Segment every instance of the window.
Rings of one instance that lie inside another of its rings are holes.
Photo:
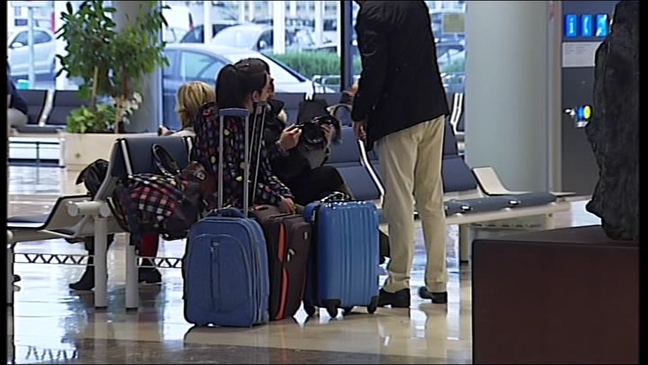
[[[35,31],[34,34],[34,43],[37,44],[41,44],[50,42],[54,39],[46,32],[42,31]]]
[[[215,47],[206,47],[197,43],[204,43],[205,10],[203,2],[162,2],[173,6],[174,14],[184,14],[185,10],[174,11],[181,8],[188,9],[194,24],[179,42],[176,49],[182,48],[182,55],[176,59],[176,65],[165,70],[164,75],[165,94],[170,96],[164,100],[170,107],[163,106],[166,120],[172,120],[173,116],[166,116],[167,110],[173,111],[173,97],[182,83],[192,80],[200,80],[213,85],[219,70],[228,63],[234,63],[244,58],[255,57],[268,61],[277,92],[284,93],[311,93],[315,81],[317,91],[330,93],[339,90],[341,61],[338,51],[340,41],[338,17],[340,2],[336,1],[283,2],[267,1],[224,1],[212,2],[210,17],[213,38],[207,43]],[[285,14],[281,22],[286,25],[282,44],[277,44],[274,32],[278,31],[274,25],[279,19],[274,16],[281,13]],[[314,19],[315,10],[322,14],[321,19]],[[322,34],[316,34],[316,28],[323,29]],[[282,3],[286,6],[283,11],[279,8]]]
[[[441,72],[446,82],[447,91],[452,93],[464,91],[465,79],[465,32],[464,28],[465,8],[465,2],[461,1],[425,1],[429,9],[432,30],[436,39],[437,53],[437,60]],[[354,71],[357,75],[360,71],[360,57],[355,41],[350,52],[353,56]],[[359,9],[358,5],[354,1],[353,5],[354,23]],[[353,32],[354,40],[356,37],[355,31]]]
[[[208,55],[192,52],[182,52],[181,55],[180,79],[183,81],[197,81],[195,80],[205,81],[202,78],[213,64],[218,61]],[[215,79],[215,73],[214,77],[206,82],[213,82]]]
[[[217,76],[220,71],[226,64],[226,63],[211,57],[212,63],[201,71],[197,76],[197,80],[205,82],[211,85],[214,85]]]
[[[169,65],[163,69],[163,77],[166,78],[170,78],[173,74],[175,64],[177,56],[177,51],[171,51],[167,50],[166,49],[165,54],[169,62]]]
[[[269,39],[263,35],[263,27],[251,25],[237,25],[224,29],[214,36],[211,43],[219,45],[247,49],[255,49],[261,45],[261,41],[268,41]]]
[[[28,45],[28,33],[27,31],[23,31],[19,33],[18,33],[13,42],[15,45],[15,43],[19,43],[23,45]]]

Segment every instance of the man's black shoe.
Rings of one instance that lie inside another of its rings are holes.
[[[420,287],[418,292],[421,299],[428,299],[432,301],[432,303],[439,304],[446,304],[447,302],[447,292],[439,292],[435,293],[428,291],[426,287]]]
[[[403,289],[393,293],[388,292],[380,288],[379,297],[379,301],[378,306],[381,307],[390,306],[393,308],[410,308],[410,289]]]

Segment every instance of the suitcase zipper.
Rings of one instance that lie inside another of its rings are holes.
[[[263,318],[263,303],[264,299],[263,297],[263,293],[261,289],[261,283],[263,280],[262,276],[264,273],[259,272],[258,268],[255,264],[250,266],[254,266],[255,274],[255,278],[256,284],[254,287],[257,289],[253,291],[257,304],[257,308],[255,312],[255,319],[253,324],[258,324],[262,322]],[[258,240],[254,246],[253,252],[255,256],[255,262],[259,262],[262,260],[262,256],[260,253],[260,245]],[[255,229],[250,229],[251,234]]]
[[[281,265],[282,273],[282,280],[281,293],[280,306],[277,315],[276,319],[284,318],[285,316],[288,292],[289,280],[288,274],[285,265],[285,261],[287,253],[287,234],[285,225],[281,222],[280,227],[279,251],[280,255],[279,256]]]

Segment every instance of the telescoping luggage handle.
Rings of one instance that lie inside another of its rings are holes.
[[[225,117],[236,117],[244,119],[244,125],[245,141],[244,146],[245,152],[244,156],[245,160],[243,184],[243,203],[244,215],[247,216],[248,202],[248,186],[249,170],[247,167],[247,161],[249,154],[248,136],[249,124],[249,112],[247,109],[231,108],[219,109],[219,133],[218,156],[218,198],[217,196],[218,209],[222,209],[224,196],[223,190],[224,181],[223,177],[224,151],[224,122]]]
[[[218,160],[218,209],[222,209],[224,200],[223,193],[223,177],[224,151],[223,147],[224,141],[224,117],[230,117],[241,118],[244,122],[244,140],[243,197],[243,215],[247,217],[250,203],[249,190],[251,154],[250,138],[251,140],[249,121],[250,113],[247,109],[235,108],[225,108],[219,110],[219,137]],[[253,186],[255,192],[256,188],[260,163],[261,141],[263,134],[265,119],[265,109],[269,105],[265,102],[261,102],[254,106],[258,112],[254,115],[261,115],[261,121],[260,126],[255,125],[253,136],[255,136],[258,129],[259,138]],[[253,193],[252,199],[254,202],[255,194]]]

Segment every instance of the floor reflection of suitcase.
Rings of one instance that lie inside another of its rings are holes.
[[[269,266],[270,290],[269,308],[270,314],[270,320],[280,320],[293,316],[301,305],[304,293],[307,267],[311,242],[311,225],[305,221],[301,214],[282,214],[276,206],[257,206],[251,210],[251,214],[262,226],[266,240]]]
[[[309,316],[315,314],[315,307],[324,307],[331,317],[336,317],[339,308],[343,308],[346,315],[354,306],[366,306],[369,313],[373,313],[377,310],[379,286],[379,225],[377,207],[371,202],[349,201],[347,202],[322,202],[309,204],[305,209],[304,218],[313,224],[314,232],[304,305],[306,311]]]

